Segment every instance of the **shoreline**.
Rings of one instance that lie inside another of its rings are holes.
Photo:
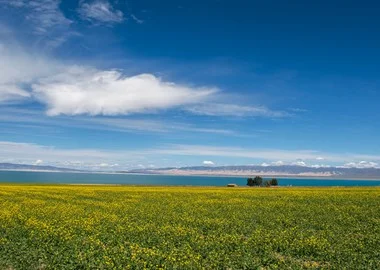
[[[301,186],[292,185],[288,185],[268,186],[270,187],[262,186],[254,186],[240,185],[233,187],[229,187],[226,185],[217,186],[219,185],[184,185],[186,184],[178,185],[172,185],[164,184],[166,185],[152,184],[132,184],[94,183],[55,183],[33,182],[0,182],[0,186],[67,186],[78,187],[82,186],[105,187],[126,187],[147,188],[151,187],[152,188],[208,188],[215,189],[213,188],[222,189],[264,189],[262,190],[271,189],[315,189],[338,188],[345,188],[349,189],[356,188],[362,188],[371,189],[376,188],[380,189],[380,186],[346,186],[342,185],[326,186],[307,186],[299,185]]]
[[[273,178],[284,179],[307,180],[324,180],[357,181],[380,181],[380,178],[370,178],[366,177],[362,178],[350,177],[345,178],[328,176],[294,175],[265,175],[261,174],[249,175],[233,175],[225,174],[227,175],[219,174],[186,174],[154,173],[139,173],[117,172],[102,172],[80,171],[66,171],[44,170],[40,170],[6,169],[0,169],[0,172],[21,172],[40,173],[44,173],[81,174],[118,175],[130,175],[153,176],[163,176],[174,177],[178,176],[183,177],[200,177],[223,178],[246,178],[253,177],[257,175],[262,177],[264,179]]]

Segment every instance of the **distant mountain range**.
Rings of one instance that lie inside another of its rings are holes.
[[[81,172],[78,170],[66,168],[63,168],[51,166],[37,165],[15,164],[11,163],[0,163],[0,170],[17,171],[43,171],[62,172]]]
[[[178,168],[174,167],[167,168],[147,169],[139,169],[123,171],[117,171],[113,173],[137,174],[150,174],[173,175],[199,175],[222,176],[240,176],[244,177],[260,175],[266,177],[306,177],[346,179],[380,179],[380,168],[356,168],[334,167],[312,167],[292,165],[271,166],[251,165],[244,165],[240,166],[204,166],[182,167]],[[38,165],[15,164],[9,163],[0,163],[0,170],[17,171],[73,172],[87,172],[84,170],[80,170],[50,166]],[[103,171],[97,171],[99,173],[104,173]]]
[[[251,165],[247,165],[245,166],[196,166],[192,167],[170,168],[129,170],[127,173],[139,173],[158,174],[181,175],[197,175],[230,176],[253,176],[258,175],[270,177],[270,176],[279,177],[312,177],[341,178],[368,179],[380,179],[380,168],[355,168],[333,167],[312,167],[292,165],[271,166]]]

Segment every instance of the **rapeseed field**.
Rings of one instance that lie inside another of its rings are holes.
[[[0,189],[0,269],[237,269],[380,269],[380,188],[227,188],[197,187],[148,187],[114,186],[24,185],[13,185],[1,184]]]

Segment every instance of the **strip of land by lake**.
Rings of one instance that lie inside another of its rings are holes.
[[[162,175],[130,174],[85,173],[69,173],[47,172],[4,171],[0,171],[0,182],[7,183],[28,183],[61,184],[108,184],[131,185],[152,185],[157,186],[161,185],[168,186],[225,186],[230,183],[233,183],[242,186],[246,186],[246,177],[220,176],[204,176]],[[380,186],[380,180],[352,179],[304,178],[279,177],[279,186]]]

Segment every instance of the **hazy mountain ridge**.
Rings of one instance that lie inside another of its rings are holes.
[[[253,176],[258,175],[270,177],[270,176],[279,177],[302,177],[335,178],[371,179],[380,179],[380,168],[356,168],[334,167],[312,167],[293,165],[267,166],[255,165],[242,165],[220,166],[205,166],[175,167],[142,169],[138,169],[122,171],[89,171],[58,167],[46,165],[35,165],[4,163],[0,163],[0,170],[13,171],[30,171],[53,172],[81,172],[104,173],[126,173],[151,174],[174,175],[199,175],[222,176]]]
[[[311,177],[321,177],[344,178],[359,178],[380,179],[380,168],[355,168],[333,167],[312,167],[292,165],[271,166],[251,165],[242,165],[240,166],[198,166],[174,168],[175,167],[167,168],[132,170],[128,171],[128,173],[138,173],[161,174],[186,175],[193,175],[200,174],[204,175],[247,176],[252,175],[275,176]]]
[[[72,169],[68,168],[64,168],[52,166],[44,165],[34,165],[22,164],[4,163],[0,163],[0,170],[4,170],[13,171],[11,170],[18,171],[43,171],[62,172],[80,172],[80,170]]]

